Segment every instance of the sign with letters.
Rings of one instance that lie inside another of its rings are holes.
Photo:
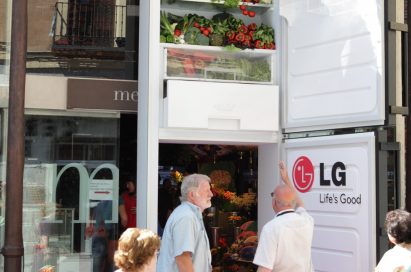
[[[67,109],[72,109],[76,108],[87,109],[114,110],[132,112],[137,112],[137,102],[138,96],[137,85],[138,85],[137,81],[125,80],[90,79],[68,78],[67,95]]]

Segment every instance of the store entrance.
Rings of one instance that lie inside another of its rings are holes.
[[[121,114],[120,117],[119,155],[120,186],[120,191],[124,188],[125,184],[125,180],[129,176],[136,177],[137,153],[137,114]]]
[[[195,173],[207,174],[211,178],[213,196],[212,201],[212,207],[206,210],[203,215],[212,250],[212,257],[213,267],[225,271],[248,271],[253,268],[252,262],[257,244],[257,201],[258,169],[258,146],[219,145],[199,144],[159,144],[159,185],[158,210],[159,234],[161,234],[168,216],[180,203],[178,198],[180,194],[179,190],[183,176]]]

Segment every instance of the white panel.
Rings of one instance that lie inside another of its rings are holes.
[[[278,86],[264,85],[208,82],[195,81],[167,80],[167,96],[164,100],[164,115],[165,127],[174,128],[191,128],[217,130],[224,130],[265,131],[278,131],[279,114],[278,105]]]
[[[286,23],[283,28],[284,46],[284,59],[283,68],[285,99],[285,113],[284,117],[285,127],[291,131],[310,129],[315,125],[318,129],[325,128],[352,127],[362,125],[372,125],[383,124],[384,119],[383,44],[383,0],[281,0],[280,5],[280,15],[285,17]]]
[[[26,74],[25,105],[25,109],[47,109],[62,110],[66,110],[67,106],[67,77],[59,76],[54,76],[34,75]]]
[[[288,140],[284,143],[285,154],[285,160],[294,183],[302,176],[309,177],[313,174],[312,187],[307,186],[307,191],[300,193],[307,209],[314,218],[315,222],[314,236],[312,245],[313,263],[316,271],[372,271],[375,266],[375,254],[376,250],[375,235],[376,224],[375,203],[375,137],[373,133],[355,134]],[[312,163],[313,169],[312,174],[306,164],[302,165],[300,159],[302,155]],[[343,203],[347,197],[360,203]],[[329,185],[321,184],[321,180],[329,180]],[[337,162],[341,163],[346,167],[337,167]],[[345,184],[335,185],[344,180],[345,174]],[[333,182],[333,166],[336,183]],[[323,163],[323,171],[320,170]]]

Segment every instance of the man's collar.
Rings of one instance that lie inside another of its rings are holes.
[[[277,217],[287,213],[291,213],[296,211],[293,209],[286,209],[284,210],[283,210],[277,213],[276,216]]]

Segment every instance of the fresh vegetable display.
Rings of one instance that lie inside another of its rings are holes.
[[[261,3],[266,4],[271,4],[271,0],[224,0],[226,1],[220,0],[212,0],[212,2],[217,3],[223,2],[223,6],[226,8],[234,8],[239,7],[241,11],[244,16],[255,17],[256,14],[255,11],[249,9],[250,5],[248,4],[257,4]]]
[[[235,17],[229,13],[225,12],[217,14],[210,19],[194,14],[188,14],[181,17],[170,13],[162,12],[160,18],[160,42],[167,43],[202,45],[221,46],[233,46],[242,49],[275,49],[274,30],[272,27],[262,24],[258,26],[254,22],[247,25],[240,19]],[[249,15],[255,16],[255,13],[248,12]]]
[[[236,57],[236,55],[224,53],[216,54],[209,54],[199,51],[187,50],[183,49],[167,48],[167,76],[174,77],[180,77],[201,79],[230,80],[256,82],[271,82],[271,69],[267,57],[250,58]]]

